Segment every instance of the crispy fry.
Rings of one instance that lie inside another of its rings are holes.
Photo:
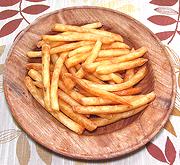
[[[68,56],[71,57],[75,55],[85,53],[91,51],[93,49],[93,45],[87,45],[80,47],[69,52]]]
[[[96,23],[92,23],[81,26],[81,27],[85,28],[96,29],[102,27],[102,24],[99,22],[94,22]]]
[[[116,73],[111,73],[112,80],[116,83],[119,84],[123,82],[125,80],[122,79],[120,74]]]
[[[90,33],[102,36],[107,36],[113,38],[114,40],[123,42],[123,38],[118,34],[113,33],[106,31],[94,29],[90,29],[82,27],[69,25],[59,24],[55,24],[53,28],[54,31],[62,31],[60,32],[67,31],[72,31],[79,32],[83,34],[84,33]],[[88,40],[90,40],[89,38]]]
[[[129,102],[124,99],[120,96],[114,94],[106,91],[104,90],[99,89],[94,87],[90,87],[89,84],[76,77],[71,75],[71,74],[66,73],[66,74],[63,75],[66,76],[70,78],[74,81],[85,90],[92,94],[96,96],[99,96],[104,98],[109,99],[113,101],[115,101],[119,103],[129,105]]]
[[[98,55],[98,57],[113,57],[125,55],[131,52],[130,51],[129,49],[108,49],[106,50],[101,50]]]
[[[42,80],[41,82],[37,81],[33,81],[33,84],[37,87],[41,89],[45,88],[44,87],[43,82],[42,84]]]
[[[68,42],[62,41],[58,41],[56,42],[50,42],[49,44],[51,48],[52,48],[66,44],[68,44]]]
[[[109,49],[130,49],[130,48],[127,44],[120,42],[114,42],[111,44],[106,44],[102,45],[102,49],[104,50]]]
[[[66,60],[65,64],[67,68],[69,68],[74,66],[86,60],[86,59],[90,54],[90,52],[86,52],[88,53],[79,54],[71,57]]]
[[[132,110],[140,107],[149,103],[155,99],[155,94],[156,93],[152,92],[148,94],[147,94],[142,97],[137,99],[130,102],[131,104],[131,106],[125,105],[116,105],[106,106],[108,105],[102,106],[75,106],[73,107],[73,111],[81,114],[105,114],[120,113]]]
[[[74,67],[78,70],[81,68],[81,64],[78,64]]]
[[[59,110],[58,96],[57,92],[58,88],[58,84],[59,78],[62,68],[64,62],[68,54],[67,53],[65,54],[64,55],[59,57],[56,62],[55,65],[53,74],[51,82],[51,106],[53,110]]]
[[[136,114],[140,112],[145,109],[148,105],[145,105],[140,107],[127,112],[117,114],[113,114],[109,120],[104,118],[97,118],[91,119],[94,123],[94,124],[98,126],[98,127],[107,125],[115,122],[121,119],[127,118]]]
[[[124,82],[120,84],[116,84],[112,85],[108,84],[96,84],[91,82],[87,80],[80,80],[82,81],[87,84],[89,84],[87,85],[91,88],[92,87],[108,91],[118,91],[122,90],[127,89],[133,86],[143,79],[145,77],[147,69],[146,70],[146,66],[141,66],[143,67],[140,67],[136,74],[129,80],[126,82]]]
[[[50,56],[49,52],[50,50],[50,46],[46,44],[42,46],[42,77],[44,88],[44,98],[45,106],[48,110],[51,109],[50,94]]]
[[[127,89],[114,92],[112,93],[122,96],[124,95],[125,96],[138,94],[142,92],[142,88],[140,87],[135,87],[133,88],[129,88]]]
[[[101,97],[81,97],[80,100],[79,100],[82,105],[87,106],[102,105],[110,105],[108,104],[112,105],[119,104],[118,102],[107,99],[105,99]],[[143,96],[144,95],[140,95],[136,96],[123,96],[121,97],[128,101],[130,101],[134,100]]]
[[[104,84],[105,83],[93,75],[86,73],[85,73],[84,77],[88,80],[89,80],[93,82],[95,82],[100,84]]]
[[[43,44],[47,44],[46,43],[44,40],[40,40],[37,44],[37,47],[40,48],[41,48]]]
[[[115,40],[114,39],[109,37],[95,34],[89,33],[84,33],[72,32],[68,35],[59,35],[61,34],[55,35],[44,35],[42,36],[43,40],[48,41],[71,41],[69,42],[74,41],[95,41],[99,40],[103,43],[111,43]]]
[[[28,70],[33,69],[38,71],[42,71],[42,64],[40,63],[29,63],[25,65],[27,66],[26,67]],[[52,65],[50,65],[50,71],[53,71],[54,70],[54,66]]]
[[[91,45],[95,42],[91,41],[80,41],[78,42],[70,43],[62,45],[52,48],[51,47],[50,54],[54,54],[66,51],[69,51],[80,47],[88,45]]]
[[[76,68],[74,67],[70,67],[72,68],[68,68],[68,70],[71,74],[75,75],[76,73]]]
[[[115,64],[105,65],[101,65],[96,68],[96,72],[99,74],[109,74],[115,72],[121,71],[123,70],[130,69],[141,66],[149,60],[147,59],[141,58],[137,58],[139,59],[136,59],[132,61],[124,62]]]
[[[113,115],[114,114],[96,114],[96,116],[98,116],[104,119],[112,119]],[[93,121],[92,118],[91,120]]]
[[[28,73],[29,76],[34,80],[40,82],[42,82],[42,75],[37,71],[33,69],[30,69]]]
[[[74,113],[71,107],[72,106],[70,106],[65,102],[63,100],[59,99],[59,104],[62,112],[64,113],[73,120],[87,129],[87,130],[92,131],[96,129],[97,127],[91,120],[80,114],[76,113]]]
[[[33,58],[38,57],[42,57],[42,52],[40,51],[28,51],[27,54],[28,57]]]
[[[131,69],[126,70],[126,71],[124,79],[124,83],[125,82],[131,79],[134,75],[134,69],[133,68]]]
[[[93,95],[86,91],[81,88],[80,86],[76,85],[75,91],[76,90],[81,94],[87,97],[89,97],[93,96]]]

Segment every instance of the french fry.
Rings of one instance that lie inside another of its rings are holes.
[[[71,57],[75,55],[85,53],[91,51],[93,49],[93,45],[87,45],[80,47],[69,52],[68,56]]]
[[[37,71],[33,69],[30,69],[28,73],[29,76],[34,80],[40,82],[42,82],[42,75]]]
[[[93,75],[86,73],[85,73],[84,77],[88,80],[89,80],[93,82],[95,82],[100,84],[104,84],[105,83]]]
[[[96,88],[107,91],[118,91],[122,90],[127,89],[133,86],[143,79],[145,77],[147,69],[146,70],[146,66],[141,66],[143,67],[140,67],[136,74],[129,80],[126,82],[124,82],[120,84],[116,84],[112,85],[108,84],[97,84],[90,82],[92,81],[84,80],[84,79],[80,81],[84,81],[82,82],[88,84],[88,86],[91,88]]]
[[[68,68],[68,70],[71,74],[75,75],[76,73],[76,68],[74,67],[70,67],[72,68]]]
[[[105,126],[109,124],[113,123],[119,120],[130,117],[140,112],[145,109],[148,105],[145,105],[140,107],[127,112],[117,114],[113,114],[110,119],[101,118],[97,118],[91,119],[94,123],[96,125],[99,127],[101,126]]]
[[[116,73],[111,73],[112,80],[116,83],[119,84],[123,82],[125,80],[122,79],[120,74]]]
[[[130,50],[128,49],[108,49],[106,50],[101,50],[98,55],[98,57],[113,57],[125,55],[130,53]]]
[[[43,40],[48,41],[67,41],[71,42],[74,41],[95,41],[99,40],[103,43],[111,43],[115,41],[114,39],[106,36],[100,35],[89,33],[85,33],[71,32],[71,34],[67,35],[59,35],[61,34],[55,35],[44,35],[42,36]]]
[[[46,43],[44,40],[40,40],[39,42],[38,40],[37,47],[40,48],[41,48],[43,44],[47,44]]]
[[[108,83],[111,84],[116,84],[113,80],[109,80]]]
[[[102,36],[107,36],[113,38],[114,40],[123,42],[123,38],[118,34],[113,33],[101,30],[93,29],[86,28],[82,27],[69,25],[59,24],[55,24],[52,30],[57,31],[62,31],[60,32],[68,31],[72,31],[79,32],[83,34],[84,33],[90,33]],[[88,40],[90,40],[89,38]]]
[[[106,44],[102,45],[102,49],[104,50],[109,49],[130,49],[130,48],[127,44],[120,42],[113,42],[112,44],[108,44],[104,45]]]
[[[112,105],[119,104],[118,102],[107,99],[105,99],[101,97],[81,97],[80,100],[79,100],[82,105],[87,106],[102,105]],[[131,101],[139,98],[143,96],[144,95],[140,95],[136,96],[123,96],[121,97],[128,101]]]
[[[128,81],[130,79],[134,76],[134,69],[133,68],[131,69],[126,70],[125,77],[124,78],[124,82]]]
[[[115,72],[121,71],[123,70],[130,69],[141,66],[148,61],[148,59],[140,58],[136,59],[132,61],[129,61],[115,64],[105,65],[101,65],[96,68],[96,72],[99,74],[109,74]]]
[[[71,43],[66,44],[51,48],[50,53],[50,54],[54,54],[66,51],[70,51],[77,48],[88,45],[91,45],[95,42],[91,41],[81,41],[77,42]]]
[[[71,57],[66,60],[65,63],[66,67],[69,68],[74,66],[86,60],[86,59],[90,54],[90,52],[86,52],[88,53],[79,54]]]
[[[42,52],[40,51],[28,51],[27,54],[28,57],[33,58],[38,57],[42,57]]]
[[[102,24],[99,22],[94,22],[96,23],[92,23],[81,26],[81,27],[85,28],[96,29],[102,27]]]
[[[74,67],[78,70],[81,68],[81,64],[78,64]]]
[[[91,120],[80,114],[76,113],[74,113],[71,107],[72,106],[70,106],[65,102],[63,100],[59,99],[59,104],[62,112],[72,119],[74,121],[86,128],[87,130],[92,131],[96,129],[97,127]]]
[[[98,116],[104,119],[112,119],[113,115],[114,114],[96,114],[96,116]],[[93,121],[92,118],[91,120]]]
[[[52,76],[51,85],[51,106],[53,110],[59,110],[58,96],[57,92],[58,88],[58,84],[59,78],[63,65],[64,62],[68,54],[68,53],[61,55],[57,60],[55,64],[54,71]]]
[[[55,64],[59,57],[59,55],[57,54],[52,54],[50,57],[52,63]]]
[[[44,88],[44,98],[45,106],[48,110],[51,109],[51,105],[50,92],[50,56],[49,52],[50,50],[50,46],[46,44],[42,46],[42,77]]]
[[[112,93],[122,96],[134,95],[138,94],[142,92],[142,88],[140,87],[135,87],[133,88],[134,87],[130,88],[127,89],[114,92]]]
[[[75,90],[79,92],[81,94],[87,97],[89,97],[93,96],[93,95],[86,91],[81,88],[80,86],[76,85],[76,86]]]
[[[152,92],[148,94],[147,94],[142,97],[139,98],[135,100],[130,102],[131,106],[125,105],[112,105],[106,106],[108,105],[102,106],[75,106],[73,107],[73,111],[81,114],[107,114],[120,113],[132,110],[140,107],[149,103],[155,99],[155,94],[156,93]]]
[[[42,80],[41,82],[37,81],[33,81],[33,84],[37,87],[41,89],[45,88],[44,87],[43,82],[42,84]]]
[[[49,44],[51,48],[57,47],[65,44],[68,44],[68,42],[60,41],[56,41],[58,42],[50,42]]]
[[[94,46],[90,55],[89,55],[84,63],[84,67],[87,65],[85,64],[93,63],[95,61],[99,54],[100,48],[101,50],[102,42],[98,40],[97,40]]]
[[[124,99],[120,96],[114,94],[106,91],[104,90],[99,89],[94,87],[90,87],[89,84],[76,77],[71,75],[71,74],[70,74],[67,73],[63,75],[66,76],[70,78],[74,81],[81,87],[85,90],[89,92],[89,93],[93,95],[98,96],[115,101],[122,104],[130,105],[129,102]]]

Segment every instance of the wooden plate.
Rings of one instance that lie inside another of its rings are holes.
[[[149,141],[157,134],[167,121],[173,107],[175,98],[175,93],[176,89],[174,72],[170,63],[167,52],[154,34],[138,21],[122,13],[109,9],[97,7],[72,7],[59,10],[43,16],[39,18],[26,28],[19,36],[14,43],[9,53],[9,55],[6,61],[4,73],[4,87],[5,95],[11,111],[16,120],[28,135],[37,142],[50,149],[60,154],[74,158],[94,160],[112,158],[126,154],[138,149]],[[149,105],[144,112],[132,117],[98,129],[92,133],[87,132],[83,135],[80,136],[70,131],[55,119],[40,106],[27,90],[23,82],[24,78],[27,73],[25,66],[29,59],[26,56],[26,52],[35,48],[37,42],[40,38],[41,34],[49,33],[52,24],[58,22],[67,24],[80,25],[93,22],[100,21],[106,29],[113,32],[120,33],[131,46],[138,48],[145,45],[148,49],[148,53],[145,56],[149,59],[148,66],[149,71],[145,79],[140,84],[144,89],[143,94],[154,90],[157,96],[154,102]]]

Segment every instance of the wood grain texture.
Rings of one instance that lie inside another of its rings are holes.
[[[169,60],[167,52],[155,35],[142,24],[130,17],[122,13],[109,9],[97,7],[73,7],[59,10],[43,16],[38,19],[25,29],[16,40],[9,53],[9,56],[6,61],[4,73],[4,86],[6,98],[10,109],[14,117],[23,129],[36,141],[46,147],[60,154],[74,158],[83,159],[94,159],[92,160],[112,158],[126,154],[138,149],[152,139],[160,130],[165,124],[172,110],[174,104],[176,87],[175,82],[175,76]],[[57,22],[75,25],[81,25],[93,22],[100,21],[105,29],[113,32],[120,33],[125,39],[126,43],[130,44],[136,48],[143,46],[145,46],[149,49],[145,56],[149,59],[148,66],[148,73],[144,80],[138,84],[143,87],[143,94],[154,90],[157,96],[153,103],[148,106],[144,112],[135,116],[98,129],[92,133],[86,132],[80,136],[70,131],[44,110],[35,100],[27,90],[23,82],[24,78],[27,73],[25,66],[28,61],[25,53],[30,50],[35,49],[37,41],[41,40],[39,35],[49,33],[51,28],[52,24]]]

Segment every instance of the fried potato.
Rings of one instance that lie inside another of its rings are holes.
[[[37,71],[42,71],[42,64],[40,63],[28,63],[27,65],[26,63],[26,67],[28,70],[33,69]],[[50,65],[50,71],[53,71],[54,70],[54,66],[52,65]]]
[[[120,42],[114,42],[110,44],[106,44],[102,45],[102,49],[104,50],[109,49],[130,49],[130,48],[127,44]]]
[[[55,64],[59,57],[59,55],[57,54],[52,54],[50,57],[52,63]]]
[[[98,55],[98,57],[114,57],[128,54],[129,52],[130,54],[130,50],[128,49],[109,49],[105,50],[101,50]]]
[[[107,36],[113,38],[114,40],[123,42],[123,38],[118,34],[113,33],[106,31],[94,29],[91,29],[82,27],[69,25],[59,24],[55,24],[52,30],[57,31],[62,31],[60,32],[69,31],[73,31],[83,33],[81,34],[86,33],[95,34],[101,36]],[[90,40],[89,38],[88,40]]]
[[[33,58],[38,57],[42,57],[42,52],[40,51],[28,51],[27,54],[28,57]]]
[[[131,95],[135,95],[138,94],[142,92],[142,88],[140,87],[134,87],[130,88],[118,91],[112,93],[122,96],[124,95],[125,96]]]
[[[124,83],[125,82],[131,79],[134,75],[134,69],[133,68],[131,69],[126,70],[126,71],[124,79]]]
[[[70,78],[74,81],[85,90],[92,94],[96,96],[98,96],[109,99],[113,101],[115,101],[119,103],[129,105],[129,102],[124,99],[120,96],[114,94],[106,91],[104,90],[99,89],[94,87],[90,87],[89,84],[76,77],[66,73],[66,74],[63,75],[66,76]],[[100,83],[99,85],[101,85]]]
[[[99,74],[109,74],[115,72],[121,71],[123,70],[130,69],[141,66],[149,60],[143,58],[139,58],[137,59],[136,59],[132,61],[125,62],[114,64],[105,65],[101,65],[96,68],[96,72]]]
[[[140,107],[149,103],[155,99],[155,94],[156,93],[152,92],[148,94],[147,94],[142,97],[139,98],[135,100],[130,102],[131,106],[125,105],[112,105],[106,106],[108,105],[102,106],[75,106],[73,107],[73,111],[81,114],[102,114],[100,113],[105,114],[120,113],[132,110]]]
[[[102,27],[102,24],[99,22],[95,22],[93,23],[87,24],[80,27],[86,28],[95,29]]]
[[[29,76],[34,80],[40,82],[42,82],[42,75],[37,71],[33,69],[30,69],[28,73]]]

